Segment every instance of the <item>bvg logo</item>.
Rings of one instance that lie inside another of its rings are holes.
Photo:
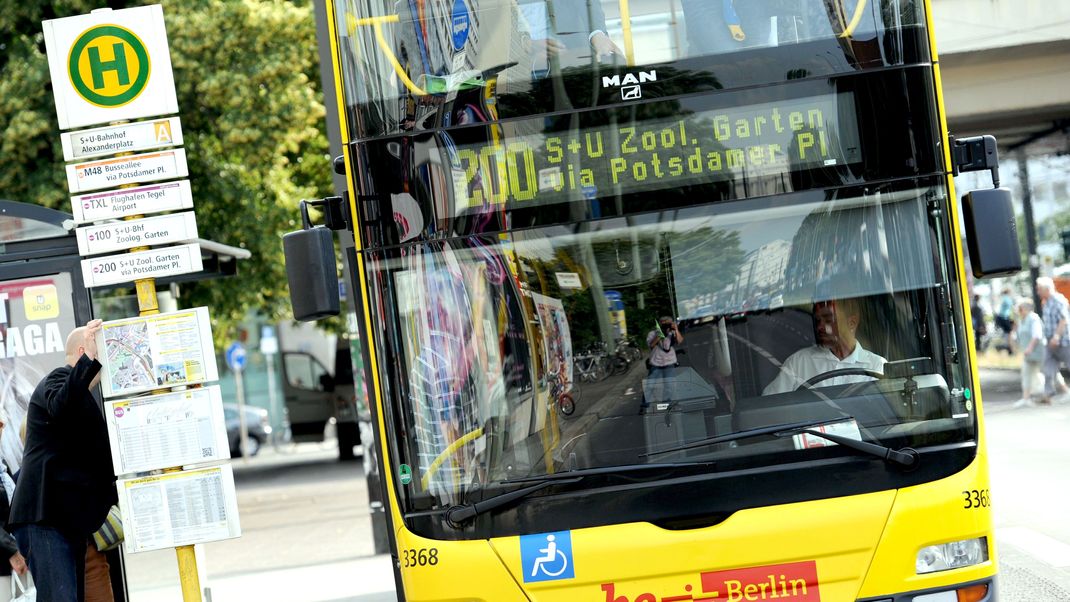
[[[119,107],[132,101],[143,92],[149,79],[151,66],[146,45],[132,32],[117,25],[100,25],[88,29],[77,38],[71,49],[68,62],[68,73],[74,89],[84,99],[94,105],[106,108]]]

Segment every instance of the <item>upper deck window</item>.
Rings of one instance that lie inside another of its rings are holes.
[[[353,139],[518,116],[626,102],[650,95],[665,96],[733,88],[929,61],[920,4],[909,0],[683,0],[677,3],[652,0],[349,0],[338,3],[336,23],[345,94]]]

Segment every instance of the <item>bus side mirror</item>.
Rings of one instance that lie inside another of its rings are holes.
[[[1022,267],[1016,219],[1010,191],[1004,188],[971,191],[962,197],[966,239],[973,275],[979,278],[1010,275],[1020,272]]]
[[[321,226],[288,233],[283,236],[283,241],[286,269],[294,318],[299,321],[311,321],[340,314],[339,289],[332,231]]]

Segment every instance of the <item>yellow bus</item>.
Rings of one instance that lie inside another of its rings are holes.
[[[965,245],[974,276],[1012,273],[1021,267],[1009,194],[998,186],[994,139],[953,140],[946,131],[929,3],[917,0],[350,0],[326,3],[344,153],[334,164],[347,177],[347,195],[323,200],[328,227],[306,227],[284,239],[296,318],[309,320],[339,311],[332,229],[351,230],[356,244],[344,253],[361,319],[399,601],[716,602],[995,601],[997,567],[984,430],[966,294]],[[952,173],[991,168],[995,187],[955,198]]]

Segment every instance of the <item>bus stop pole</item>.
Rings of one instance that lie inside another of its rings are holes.
[[[202,598],[194,545],[176,546],[178,570],[183,602],[201,602]],[[160,314],[155,279],[150,278],[135,281],[140,316]],[[150,246],[132,248],[130,252],[150,250]],[[164,472],[178,472],[182,468],[172,468]],[[167,393],[167,389],[154,391],[154,393]],[[131,220],[143,217],[139,215],[126,218]]]

